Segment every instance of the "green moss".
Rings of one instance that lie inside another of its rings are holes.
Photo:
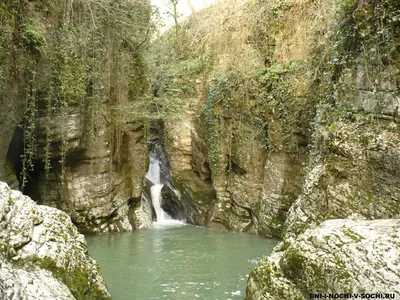
[[[128,95],[130,101],[136,101],[147,92],[148,86],[147,78],[146,73],[146,66],[144,61],[142,57],[137,54],[133,62],[128,89]]]
[[[197,75],[205,69],[207,65],[207,61],[200,59],[189,59],[187,60],[181,60],[172,65],[171,66],[167,71],[166,75],[169,77],[173,78],[180,77],[190,77],[193,79],[195,79]]]
[[[307,262],[307,258],[302,255],[299,250],[298,250],[292,246],[287,249],[286,250],[284,255],[281,259],[280,263],[285,274],[290,278],[297,281],[302,278],[303,278],[304,273],[305,265],[308,261]]]
[[[12,204],[13,206],[15,202],[11,196],[9,196],[8,201],[8,205],[12,206]]]
[[[378,69],[382,66],[393,64],[397,54],[399,43],[399,33],[398,28],[400,24],[400,19],[398,15],[400,8],[399,2],[395,0],[386,0],[379,2],[366,2],[361,5],[355,0],[346,0],[339,2],[337,8],[337,23],[339,26],[333,46],[334,50],[334,55],[332,60],[334,67],[333,80],[338,79],[343,69],[354,65],[356,56],[362,55],[368,70]]]
[[[207,186],[207,190],[203,189],[200,187],[194,187],[191,185],[196,183],[193,181],[183,179],[175,177],[173,177],[173,183],[175,187],[181,193],[177,196],[181,197],[185,194],[189,195],[191,199],[197,202],[202,201],[203,205],[207,205],[213,203],[215,199],[215,196],[212,189],[211,189]]]
[[[267,289],[272,287],[271,276],[273,276],[273,272],[269,263],[266,261],[262,267],[263,269],[262,277],[263,281],[263,283],[266,287]]]
[[[276,44],[274,35],[280,31],[283,27],[286,14],[284,13],[290,9],[289,1],[275,0],[266,2],[257,0],[259,1],[253,1],[250,6],[251,10],[257,12],[254,16],[255,20],[254,24],[251,28],[253,33],[250,36],[250,42],[266,57],[271,61],[275,50]]]
[[[351,239],[356,242],[360,242],[361,240],[366,239],[363,236],[354,231],[349,228],[346,228],[343,232],[345,236],[349,237]]]
[[[186,192],[191,190],[189,183],[187,181],[179,179],[175,177],[173,179],[173,183],[176,188],[181,191],[186,191]]]
[[[102,291],[98,290],[96,285],[92,281],[93,274],[90,270],[83,268],[76,268],[68,270],[57,266],[55,261],[49,257],[45,257],[41,258],[36,256],[31,259],[31,263],[36,266],[38,266],[51,272],[55,278],[59,279],[62,282],[68,287],[75,298],[79,300],[92,299],[108,299],[104,297]]]
[[[301,254],[301,252],[293,247],[289,247],[286,251],[283,257],[283,269],[285,274],[291,279],[304,291],[317,290],[321,292],[327,291],[331,288],[330,284],[335,281],[339,281],[341,286],[348,287],[347,292],[351,289],[350,283],[348,281],[351,277],[344,264],[340,259],[335,256],[333,257],[335,264],[334,268],[324,260],[318,261],[314,261]]]
[[[298,145],[295,133],[299,130],[297,116],[301,114],[302,106],[294,105],[291,90],[291,77],[304,68],[304,61],[293,60],[283,64],[274,64],[268,68],[253,69],[243,72],[233,69],[215,69],[210,75],[206,106],[203,111],[205,118],[207,143],[212,170],[213,178],[217,176],[221,168],[219,159],[224,154],[220,152],[220,143],[228,146],[227,153],[236,163],[242,164],[246,158],[250,145],[254,143],[254,139],[261,142],[263,150],[292,152],[297,151]],[[269,134],[272,130],[274,135],[279,135],[284,140],[271,140]],[[268,128],[273,119],[273,124],[278,124],[279,128]]]
[[[263,220],[263,223],[268,224],[269,231],[271,235],[272,236],[278,238],[282,237],[281,236],[282,230],[284,226],[285,223],[285,219],[280,219],[279,216],[275,216],[277,217],[270,217]]]

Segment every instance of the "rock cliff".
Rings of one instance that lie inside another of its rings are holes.
[[[2,108],[0,115],[0,179],[7,181],[14,188],[19,188],[39,203],[59,208],[68,213],[81,231],[99,232],[132,230],[128,218],[129,203],[134,199],[140,198],[142,181],[146,168],[147,149],[143,119],[137,108],[144,104],[141,100],[147,89],[145,70],[141,53],[149,37],[149,21],[150,9],[147,1],[66,1],[18,1],[10,0],[0,4],[0,60],[2,67],[0,78],[0,101]]]
[[[399,217],[400,154],[399,107],[400,96],[398,81],[399,59],[398,2],[386,0],[381,6],[374,1],[287,1],[226,1],[193,16],[183,24],[185,45],[178,46],[172,36],[161,38],[154,47],[154,53],[150,55],[150,83],[165,115],[165,146],[170,158],[174,178],[181,191],[190,198],[202,217],[197,220],[199,224],[255,233],[269,237],[296,236],[310,226],[332,218],[345,218],[355,212],[369,219]],[[179,47],[180,52],[170,55],[170,48]],[[160,67],[152,68],[152,61],[163,62]]]
[[[110,299],[104,280],[96,262],[88,256],[86,243],[83,236],[77,232],[77,228],[73,225],[69,216],[65,213],[50,207],[38,205],[28,197],[18,191],[12,190],[4,183],[0,181],[0,210],[1,214],[0,231],[0,295],[1,299]]]

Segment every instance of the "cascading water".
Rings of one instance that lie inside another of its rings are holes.
[[[150,164],[148,173],[146,175],[147,179],[153,184],[150,189],[151,193],[151,198],[152,202],[156,215],[156,220],[155,225],[170,225],[168,226],[183,224],[183,222],[177,220],[173,220],[162,208],[161,197],[161,193],[164,183],[161,179],[160,161],[153,153],[150,157]]]
[[[157,158],[150,156],[150,163],[149,170],[146,176],[153,184],[151,187],[151,198],[156,215],[157,220],[158,224],[171,219],[164,211],[161,206],[161,190],[165,183],[161,183],[160,177],[160,162]]]
[[[151,195],[152,201],[155,211],[157,217],[157,221],[158,223],[162,223],[166,221],[171,219],[169,215],[162,209],[161,204],[161,192],[163,185],[164,184],[156,184],[151,187]]]

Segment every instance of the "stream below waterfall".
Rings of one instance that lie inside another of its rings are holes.
[[[175,226],[157,226],[152,230],[146,230],[117,234],[108,234],[100,236],[86,235],[90,255],[99,263],[107,283],[111,295],[114,300],[142,300],[163,299],[186,300],[191,299],[212,300],[243,299],[248,274],[258,261],[265,255],[269,255],[277,241],[266,240],[260,237],[237,233],[215,231],[189,225],[175,224]]]

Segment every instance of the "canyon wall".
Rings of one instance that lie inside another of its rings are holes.
[[[368,219],[399,218],[400,152],[399,108],[400,104],[399,75],[399,62],[398,4],[388,0],[381,4],[371,1],[305,1],[229,1],[207,9],[185,21],[181,29],[181,41],[176,41],[173,35],[160,38],[149,55],[151,88],[166,116],[164,137],[166,150],[170,157],[174,179],[182,191],[191,198],[201,217],[197,221],[202,225],[254,233],[269,237],[294,237],[306,229],[327,219],[347,217],[355,213]],[[157,69],[151,64],[158,62]]]
[[[1,34],[0,59],[2,66],[0,81],[0,100],[3,108],[0,113],[0,179],[5,180],[14,188],[19,188],[39,203],[59,208],[68,213],[81,231],[98,232],[132,230],[128,218],[129,205],[140,200],[142,181],[147,168],[147,152],[145,122],[140,114],[147,89],[147,84],[142,52],[150,36],[150,9],[148,1],[62,1],[23,1],[9,0],[0,5]]]
[[[81,232],[124,231],[151,227],[153,218],[149,197],[142,197],[144,179],[149,162],[148,146],[156,142],[168,182],[163,191],[163,206],[191,223],[212,228],[246,232],[284,240],[270,258],[265,259],[253,270],[248,283],[247,299],[260,299],[266,297],[302,299],[315,289],[358,291],[366,276],[359,271],[365,266],[385,260],[391,263],[383,272],[388,275],[391,267],[398,268],[398,261],[386,256],[382,251],[392,246],[398,252],[398,235],[394,232],[400,216],[400,31],[400,3],[395,0],[337,0],[333,1],[291,0],[228,0],[195,14],[157,39],[147,48],[153,27],[149,26],[149,7],[147,1],[26,1],[8,0],[0,5],[0,63],[0,101],[3,108],[0,112],[0,178],[33,198],[38,203],[64,210]],[[336,281],[326,265],[331,262],[340,276]],[[388,287],[399,278],[388,277],[382,281],[382,287]],[[332,253],[337,247],[346,249],[342,257]],[[61,282],[57,288],[69,298],[68,290]],[[365,251],[373,253],[365,260],[360,259]],[[39,270],[38,277],[49,275]],[[345,254],[355,257],[349,262]]]
[[[6,110],[1,110],[0,177],[14,187],[19,187],[36,201],[66,211],[80,230],[92,232],[121,231],[151,226],[151,205],[142,198],[142,184],[148,165],[148,141],[159,140],[164,147],[174,186],[179,193],[164,192],[164,201],[180,201],[185,209],[188,222],[209,227],[254,233],[269,237],[294,237],[310,226],[332,218],[345,218],[355,213],[370,219],[399,217],[399,83],[398,4],[388,0],[379,5],[374,1],[248,1],[226,1],[194,15],[153,42],[149,50],[143,51],[152,30],[149,26],[149,8],[144,1],[126,1],[90,3],[78,0],[65,3],[9,0],[1,8],[1,58],[2,65],[0,98]]]

